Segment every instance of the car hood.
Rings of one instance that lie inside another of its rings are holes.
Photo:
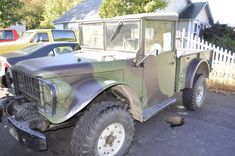
[[[83,74],[87,74],[97,72],[101,72],[109,70],[119,70],[120,61],[131,60],[129,59],[134,59],[136,54],[135,53],[117,52],[105,52],[103,51],[99,52],[88,51],[84,52],[78,53],[73,53],[61,55],[58,55],[54,57],[45,57],[34,59],[27,60],[17,63],[15,67],[13,67],[13,69],[17,69],[32,75],[36,76],[40,76],[44,78],[51,78],[65,76]]]
[[[10,52],[8,53],[1,54],[1,56],[7,59],[10,58],[22,56],[28,55],[25,53],[14,52]]]

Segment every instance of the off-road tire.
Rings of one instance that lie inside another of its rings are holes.
[[[188,88],[183,90],[182,97],[182,103],[184,107],[190,110],[194,111],[199,109],[203,103],[205,99],[206,91],[206,77],[203,75],[196,75],[194,79],[193,86],[193,88],[189,89]],[[200,85],[204,86],[203,87],[203,94],[201,98],[202,99],[198,101],[197,98],[198,94],[197,92],[199,88]]]
[[[117,123],[121,124],[123,126],[125,133],[124,141],[117,153],[114,155],[120,156],[125,155],[128,151],[133,139],[134,133],[134,123],[133,119],[131,115],[128,111],[121,103],[112,101],[107,101],[109,102],[103,102],[96,104],[92,105],[84,114],[79,120],[76,124],[71,139],[71,150],[74,156],[98,156],[99,154],[98,149],[97,147],[99,138],[102,133],[110,124]]]

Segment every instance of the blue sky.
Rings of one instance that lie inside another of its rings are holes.
[[[223,23],[231,25],[231,26],[235,26],[235,18],[232,16],[235,16],[235,1],[233,0],[192,0],[192,2],[196,2],[207,1],[209,2],[213,17],[215,22],[220,21],[218,22]]]

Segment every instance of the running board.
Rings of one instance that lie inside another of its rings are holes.
[[[149,119],[158,113],[162,110],[169,106],[170,105],[175,103],[176,101],[176,99],[174,98],[170,98],[160,103],[155,104],[152,106],[145,109],[143,113],[143,120],[145,121]]]

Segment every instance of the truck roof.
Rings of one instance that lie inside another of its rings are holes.
[[[29,29],[31,30],[27,30],[27,32],[49,32],[53,30],[66,31],[72,31],[74,30],[70,30],[56,29]]]
[[[173,21],[177,21],[178,19],[178,13],[174,12],[156,12],[152,13],[148,13],[134,14],[127,15],[114,17],[114,18],[101,19],[97,20],[83,20],[77,21],[82,23],[85,22],[83,23],[90,22],[105,22],[109,21],[126,20],[132,20],[139,19],[156,20]]]

